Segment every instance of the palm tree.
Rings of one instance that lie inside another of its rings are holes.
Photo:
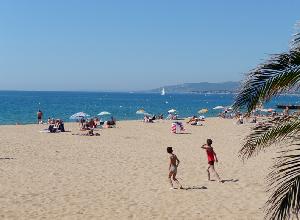
[[[239,156],[244,160],[256,155],[265,149],[271,147],[280,142],[284,142],[284,149],[277,150],[280,156],[275,158],[275,162],[271,172],[267,178],[269,185],[268,190],[271,194],[265,206],[265,218],[274,220],[277,219],[288,219],[295,214],[297,218],[300,210],[300,118],[299,114],[294,114],[290,116],[281,116],[266,122],[253,128],[251,134],[245,138],[245,142],[239,152]],[[263,63],[253,70],[248,73],[234,102],[234,109],[242,109],[250,113],[258,106],[268,101],[273,97],[291,90],[299,90],[300,82],[300,31],[293,36],[291,47],[287,52],[271,56],[270,59]]]

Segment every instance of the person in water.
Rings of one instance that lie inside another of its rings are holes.
[[[176,155],[172,153],[174,152],[173,151],[172,147],[167,147],[167,154],[168,152],[170,157],[169,170],[169,174],[168,176],[171,187],[170,189],[174,189],[172,180],[181,188],[179,189],[183,189],[182,185],[179,182],[176,178],[177,170],[177,168],[180,162]]]
[[[206,150],[208,161],[209,166],[208,167],[207,169],[208,177],[209,182],[211,179],[211,171],[214,172],[219,182],[222,182],[221,178],[219,176],[214,167],[214,163],[217,162],[218,162],[217,156],[212,146],[212,141],[211,139],[207,139],[207,144],[203,144],[201,148]]]

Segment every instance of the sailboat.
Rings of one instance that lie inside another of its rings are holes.
[[[161,92],[162,97],[164,94],[165,96],[165,89],[163,88]]]

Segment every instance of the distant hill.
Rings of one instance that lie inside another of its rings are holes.
[[[186,83],[177,85],[165,86],[147,91],[144,92],[152,92],[156,93],[161,92],[162,88],[164,88],[166,93],[235,93],[239,87],[240,86],[240,82],[229,82],[217,83],[202,82],[198,83]]]

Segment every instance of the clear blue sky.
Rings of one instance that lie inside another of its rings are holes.
[[[290,39],[295,30],[294,26],[296,22],[300,20],[300,0],[250,0],[246,1],[238,0],[218,0],[204,1],[198,0],[102,0],[27,0],[0,0],[0,90],[9,90],[139,90],[186,82],[197,82],[206,81],[210,82],[237,81],[242,79],[244,73],[253,68],[270,54],[284,51],[288,49]]]

